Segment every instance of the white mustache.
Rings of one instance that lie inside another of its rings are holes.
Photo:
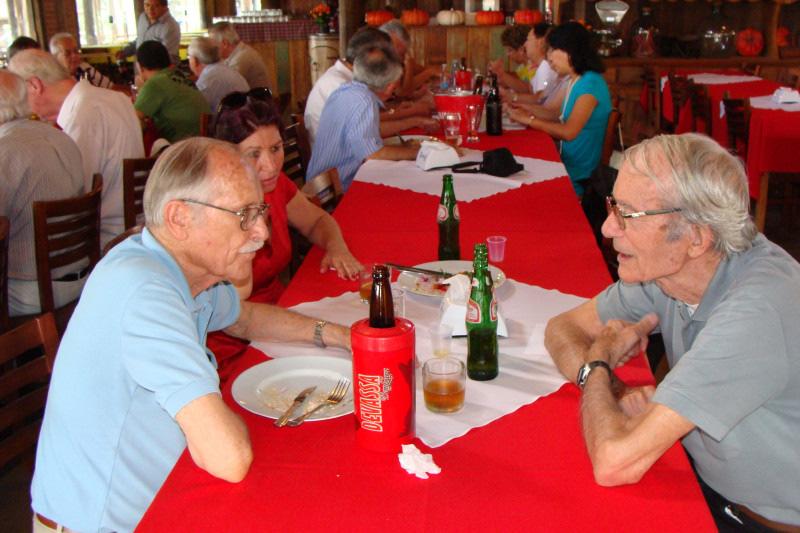
[[[240,254],[245,254],[254,252],[258,250],[264,246],[264,241],[260,241],[256,242],[251,242],[243,246],[239,251]]]

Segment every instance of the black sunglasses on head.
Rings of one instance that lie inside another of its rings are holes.
[[[217,111],[218,113],[223,110],[232,109],[237,109],[246,105],[248,98],[250,98],[262,101],[268,101],[272,100],[272,93],[270,89],[266,87],[256,87],[247,92],[232,92],[225,96],[220,102]]]

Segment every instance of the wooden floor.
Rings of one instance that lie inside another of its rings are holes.
[[[29,466],[20,466],[0,474],[0,525],[0,530],[6,533],[26,533],[31,531],[31,518],[29,490],[32,472]],[[773,241],[780,245],[800,261],[800,231],[793,231],[781,226],[781,221],[770,212],[767,221],[766,235]]]

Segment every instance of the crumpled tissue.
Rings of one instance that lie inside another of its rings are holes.
[[[441,316],[441,323],[451,326],[453,329],[452,336],[463,336],[467,335],[465,320],[466,320],[467,304],[471,290],[471,278],[465,274],[458,274],[443,281],[443,283],[448,285],[448,289],[443,298]],[[504,337],[508,336],[506,324],[501,314],[498,305],[498,323],[497,334]]]
[[[402,445],[402,452],[398,454],[400,464],[403,469],[421,479],[429,479],[428,474],[437,474],[441,472],[441,468],[433,462],[432,454],[424,454],[413,444]]]
[[[779,87],[773,94],[773,100],[777,103],[781,104],[788,103],[800,103],[800,93],[796,90],[786,87]]]
[[[422,169],[427,170],[438,167],[452,166],[460,162],[459,156],[456,150],[452,147],[442,142],[432,141],[423,141],[418,152],[416,160],[416,165]]]

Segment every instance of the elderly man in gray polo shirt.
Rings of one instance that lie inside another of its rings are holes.
[[[212,39],[207,37],[194,37],[188,47],[188,57],[190,70],[197,76],[196,85],[208,102],[212,113],[216,113],[220,102],[225,96],[233,92],[247,92],[250,88],[244,77],[238,72],[220,60],[218,44]]]
[[[747,178],[740,162],[709,138],[695,134],[655,137],[628,150],[608,205],[609,215],[603,226],[603,235],[612,239],[618,253],[620,281],[586,303],[549,321],[544,342],[563,375],[582,387],[581,411],[584,436],[597,483],[609,486],[638,482],[665,451],[680,439],[693,461],[712,514],[721,530],[770,528],[796,531],[800,525],[800,456],[798,452],[800,385],[800,265],[783,250],[758,233],[749,215]],[[652,330],[663,334],[670,370],[659,386],[625,389],[611,371],[642,350]]]

